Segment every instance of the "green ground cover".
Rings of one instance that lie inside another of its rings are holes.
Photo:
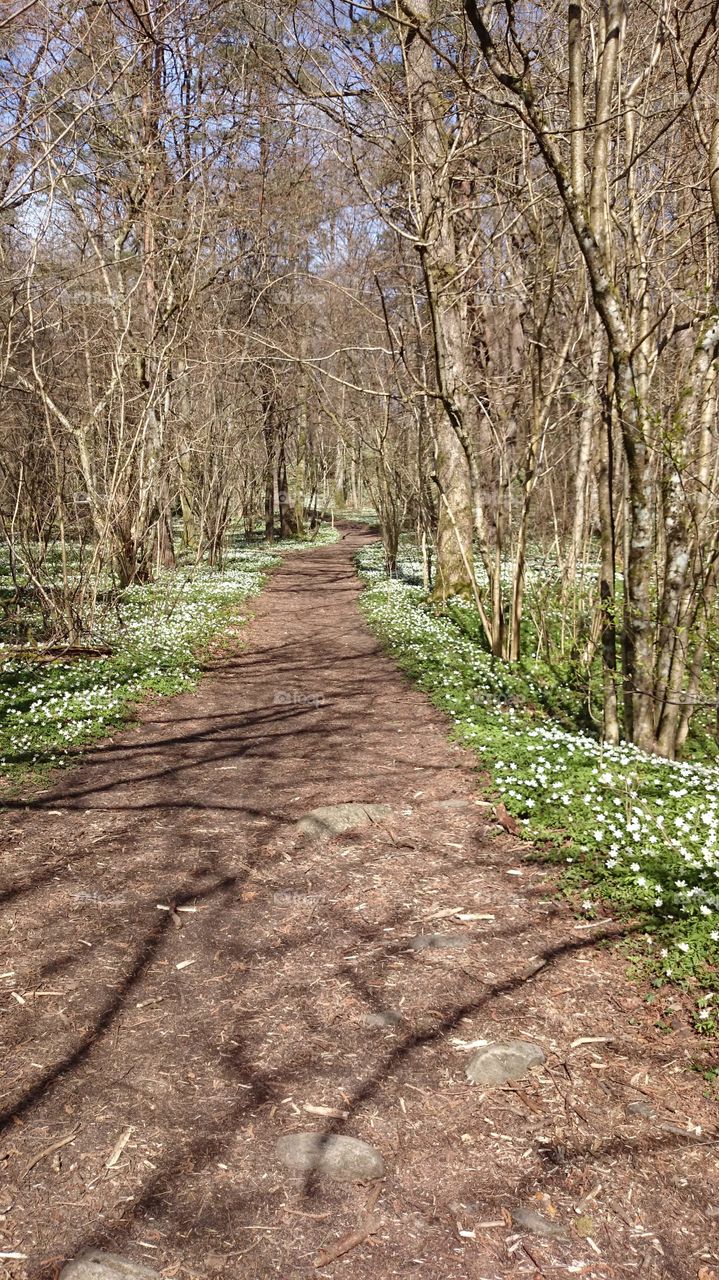
[[[91,642],[111,649],[109,657],[42,664],[25,659],[0,643],[0,775],[12,786],[46,767],[60,765],[74,749],[104,736],[127,719],[133,706],[146,694],[173,694],[195,685],[208,644],[231,625],[243,621],[237,607],[260,590],[268,571],[278,564],[283,553],[308,546],[305,541],[279,541],[270,546],[233,538],[220,568],[186,565],[165,573],[149,585],[135,586],[113,596],[111,607],[96,616]],[[327,526],[322,526],[314,543],[334,541],[337,535]],[[0,566],[0,589],[8,590],[7,567]]]
[[[592,727],[591,688],[568,681],[567,670],[528,657],[518,664],[502,663],[487,653],[472,607],[458,603],[442,610],[432,604],[416,581],[420,571],[416,549],[403,545],[397,578],[387,579],[381,545],[361,549],[356,562],[366,585],[361,604],[370,624],[400,665],[452,719],[456,736],[475,751],[482,766],[492,775],[498,796],[547,858],[562,864],[564,887],[589,919],[605,904],[640,921],[643,933],[638,950],[657,987],[676,982],[693,996],[696,1027],[706,1033],[719,1032],[719,1000],[716,995],[719,952],[719,766],[711,758],[672,762],[645,756],[631,746],[604,747]],[[529,574],[527,608],[547,624],[546,574]]]

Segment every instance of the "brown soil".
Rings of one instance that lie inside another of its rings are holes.
[[[719,1266],[717,1133],[709,1086],[690,1066],[698,1050],[681,1023],[661,1032],[618,951],[597,945],[619,928],[607,921],[588,927],[553,897],[552,872],[522,858],[527,848],[498,825],[477,794],[474,760],[447,738],[447,723],[381,653],[358,613],[351,555],[365,533],[348,528],[341,543],[289,557],[261,598],[242,653],[216,663],[196,692],[148,706],[137,725],[91,751],[55,787],[3,814],[0,1018],[3,1038],[0,1161],[0,1251],[27,1255],[0,1263],[11,1277],[51,1277],[64,1260],[90,1244],[116,1251],[174,1277],[393,1277],[711,1277]],[[289,1173],[274,1158],[277,1137],[300,1129],[333,1130],[364,1138],[381,1149],[388,1169],[373,1216],[374,1233],[334,1263],[315,1269],[316,1256],[362,1224],[374,1188],[331,1184]],[[466,1081],[467,1041],[526,1038],[544,1047],[547,1062],[514,1088],[480,1089]],[[393,818],[326,844],[298,837],[295,820],[313,806],[354,800],[389,803]],[[566,1233],[555,1240],[517,1231],[508,1215],[519,1206],[534,1208]],[[467,950],[408,950],[409,939],[424,930],[470,934]],[[384,1010],[402,1015],[394,1030],[367,1026],[366,1014]],[[348,1113],[334,1120],[304,1111],[306,1103]],[[493,917],[463,922],[452,912]],[[639,1101],[647,1115],[625,1111]]]

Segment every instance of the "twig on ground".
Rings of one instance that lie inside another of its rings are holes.
[[[521,1247],[535,1267],[537,1277],[543,1277],[545,1273],[544,1273],[538,1260],[524,1241],[522,1241]]]
[[[117,1164],[133,1132],[133,1127],[129,1126],[123,1132],[117,1141],[105,1163],[105,1168],[109,1170]]]
[[[375,1229],[377,1224],[371,1220],[361,1228],[344,1236],[333,1245],[326,1249],[320,1251],[314,1262],[315,1268],[323,1268],[329,1265],[354,1248],[365,1242]]]
[[[365,1242],[378,1228],[378,1223],[373,1215],[373,1211],[379,1199],[383,1185],[380,1181],[371,1191],[366,1204],[363,1221],[358,1228],[342,1237],[332,1245],[320,1251],[314,1261],[314,1267],[319,1268],[326,1267],[344,1255]]]
[[[52,1154],[74,1141],[79,1131],[81,1126],[77,1126],[75,1130],[70,1134],[63,1138],[54,1142],[39,1152],[29,1163],[21,1176],[22,1181],[38,1163],[47,1156]]]

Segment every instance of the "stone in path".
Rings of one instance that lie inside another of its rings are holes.
[[[85,1251],[66,1264],[60,1274],[60,1280],[162,1280],[158,1273],[118,1255],[93,1249]]]
[[[366,1026],[374,1028],[396,1029],[402,1024],[402,1019],[400,1015],[392,1011],[380,1012],[368,1012],[364,1017],[364,1022]]]
[[[298,821],[297,828],[300,833],[320,838],[325,838],[368,826],[392,814],[392,807],[384,804],[343,803],[335,805],[323,806],[313,809]]]
[[[409,949],[414,951],[447,949],[464,950],[470,945],[473,939],[471,934],[463,933],[425,933],[414,936],[409,943]]]
[[[628,1117],[632,1118],[636,1116],[649,1119],[656,1117],[656,1112],[653,1106],[646,1102],[640,1100],[630,1102],[626,1107],[626,1113]]]
[[[531,1207],[517,1207],[511,1211],[512,1222],[518,1228],[546,1238],[558,1238],[566,1236],[566,1232],[562,1226],[549,1220]]]
[[[281,1137],[276,1144],[277,1157],[288,1167],[303,1172],[315,1172],[336,1181],[351,1182],[375,1180],[384,1176],[385,1166],[381,1155],[374,1147],[359,1139],[340,1135],[325,1135],[317,1133],[298,1133]]]
[[[539,1046],[526,1042],[517,1040],[504,1043],[495,1043],[479,1050],[471,1059],[466,1070],[467,1077],[474,1083],[484,1085],[499,1085],[522,1078],[532,1066],[545,1062],[545,1054]]]

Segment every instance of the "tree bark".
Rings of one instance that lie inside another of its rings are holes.
[[[473,596],[473,505],[468,458],[461,442],[470,418],[465,361],[465,323],[451,206],[450,145],[444,125],[442,95],[437,79],[431,42],[436,0],[414,0],[411,5],[403,3],[402,35],[412,134],[410,182],[418,221],[418,249],[431,317],[435,375],[443,412],[436,424],[436,472],[443,501],[439,503],[435,596],[443,600],[454,595]]]

